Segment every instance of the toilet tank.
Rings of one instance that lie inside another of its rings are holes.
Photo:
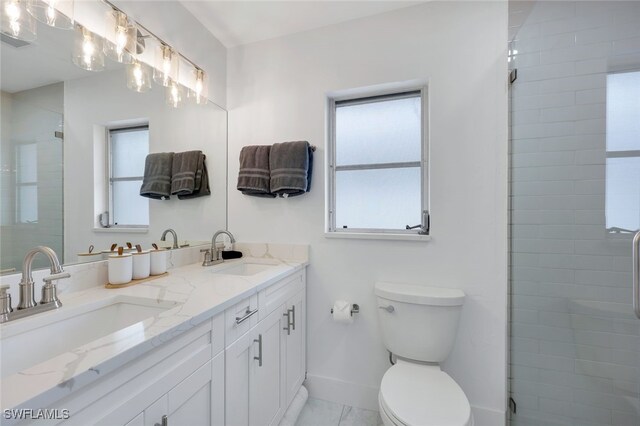
[[[387,349],[397,356],[412,360],[439,363],[445,360],[452,350],[456,337],[460,314],[465,296],[461,290],[455,289],[428,287],[416,285],[381,282],[375,284],[379,320],[383,341]]]

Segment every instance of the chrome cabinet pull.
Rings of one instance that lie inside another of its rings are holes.
[[[295,330],[296,318],[295,309],[295,305],[292,305],[292,307],[289,311],[291,312],[293,319],[292,323],[291,324],[293,330]]]
[[[167,415],[163,415],[161,421],[161,423],[155,423],[154,426],[168,426],[168,419]]]
[[[387,311],[388,313],[392,313],[396,310],[395,309],[393,305],[389,305],[387,306],[380,306],[377,308]]]
[[[238,325],[242,323],[258,312],[258,308],[252,311],[248,305],[245,311],[245,315],[241,317],[236,317],[235,319],[236,325]]]
[[[290,335],[292,329],[295,330],[295,305],[293,305],[291,309],[287,309],[287,312],[282,315],[287,318],[287,323],[286,327],[282,327],[284,328],[282,329],[287,331],[287,335]],[[293,316],[293,321],[292,319]]]
[[[262,334],[259,334],[259,338],[257,339],[253,339],[255,340],[253,341],[258,343],[258,354],[257,358],[255,355],[253,359],[258,361],[259,368],[260,366],[261,368],[263,364],[262,355]]]
[[[633,268],[632,274],[633,280],[633,309],[636,317],[640,319],[640,230],[635,235],[633,239],[632,246]]]

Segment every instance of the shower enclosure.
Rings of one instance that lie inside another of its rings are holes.
[[[0,273],[12,273],[21,271],[24,253],[38,245],[50,246],[62,260],[63,258],[63,116],[62,112],[63,96],[63,84],[54,85],[13,93],[2,92],[2,125],[0,143],[0,162],[1,166],[0,183],[1,190],[0,207]],[[37,268],[48,266],[48,260],[38,256],[33,265]]]
[[[640,426],[640,322],[632,305],[632,239],[640,227],[640,2],[628,1],[529,2],[511,1],[510,6],[510,64],[512,80],[510,95],[510,383],[510,422],[514,425],[595,425]]]

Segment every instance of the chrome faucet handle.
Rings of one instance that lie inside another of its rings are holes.
[[[63,306],[57,296],[57,286],[53,281],[60,279],[67,278],[71,276],[70,274],[61,270],[61,272],[55,273],[43,278],[43,282],[46,284],[42,288],[42,295],[40,305],[48,304],[53,303],[58,307]]]
[[[209,249],[201,249],[200,252],[203,253],[204,253],[204,257],[203,261],[202,266],[211,266],[212,264],[212,257],[211,250]]]
[[[11,296],[8,292],[9,288],[8,284],[0,287],[0,316],[6,316],[13,311],[11,300]]]

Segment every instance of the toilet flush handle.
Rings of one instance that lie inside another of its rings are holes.
[[[390,305],[386,306],[379,306],[379,309],[382,309],[388,312],[388,313],[392,313],[396,310],[395,309],[393,305]]]

